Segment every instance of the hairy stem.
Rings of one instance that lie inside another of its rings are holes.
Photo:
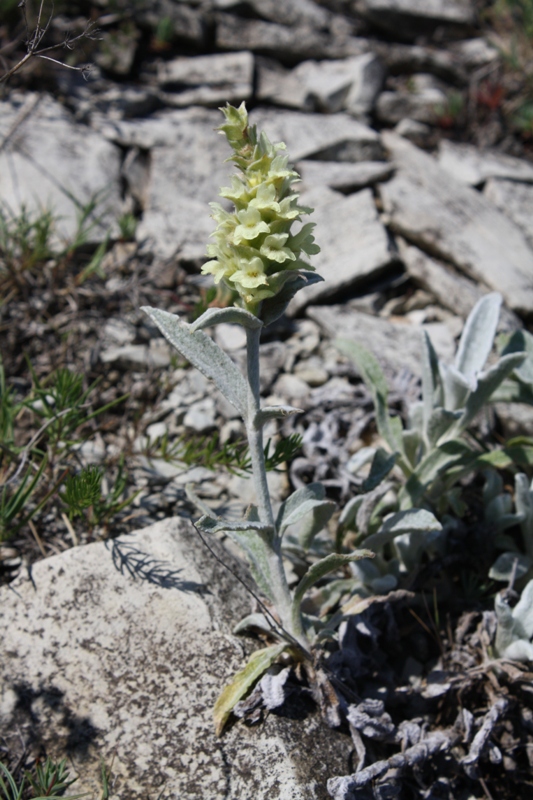
[[[246,425],[259,518],[264,523],[272,527],[275,531],[268,555],[274,600],[284,628],[295,639],[305,652],[309,654],[309,643],[304,632],[300,614],[294,614],[291,593],[286,579],[281,552],[281,541],[277,534],[268,485],[263,446],[263,424],[256,419],[260,408],[260,379],[259,355],[260,329],[246,329],[247,339],[247,373],[248,395]]]

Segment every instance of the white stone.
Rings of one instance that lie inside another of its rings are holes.
[[[75,122],[69,112],[61,105],[46,95],[27,94],[23,103],[0,102],[0,141],[3,145],[0,151],[0,205],[15,216],[19,215],[23,207],[33,216],[49,210],[55,218],[55,234],[53,241],[56,246],[72,240],[79,231],[79,220],[81,212],[92,199],[96,202],[95,208],[86,221],[86,241],[97,242],[104,239],[110,229],[114,234],[119,230],[116,221],[121,212],[120,183],[120,150],[86,126]]]
[[[461,25],[470,25],[474,23],[475,17],[473,5],[467,0],[361,0],[359,6],[362,12],[376,24],[397,34],[411,30],[411,25],[413,21],[437,23],[449,23]]]
[[[110,800],[139,800],[162,793],[183,800],[241,800],[254,797],[258,800],[327,800],[326,779],[342,772],[350,749],[350,738],[326,729],[316,717],[304,721],[269,717],[264,725],[252,728],[238,724],[217,740],[212,719],[212,705],[227,681],[244,663],[243,645],[230,634],[231,627],[250,610],[250,601],[240,584],[206,550],[186,520],[171,519],[117,539],[76,548],[34,564],[31,574],[0,590],[2,609],[0,621],[0,720],[3,736],[20,737],[28,724],[52,758],[68,757],[70,773],[79,778],[74,790],[98,798],[101,794],[101,760],[111,769]],[[239,569],[229,554],[214,540],[220,558]]]
[[[498,208],[517,224],[527,238],[533,249],[533,183],[526,184],[511,180],[489,179],[486,183],[484,189],[485,196]]]
[[[383,82],[384,70],[379,58],[372,53],[344,59],[318,61],[304,61],[291,71],[280,75],[279,70],[264,67],[260,68],[259,95],[260,99],[268,99],[279,104],[295,107],[307,111],[318,111],[333,113],[344,110],[357,117],[363,117],[371,111],[377,94]]]
[[[389,375],[399,375],[406,370],[416,377],[421,377],[422,329],[426,328],[431,338],[432,326],[424,326],[412,324],[407,321],[403,323],[394,322],[357,311],[348,303],[343,305],[315,307],[308,309],[307,314],[320,325],[330,338],[349,339],[363,346],[375,356]],[[447,361],[451,360],[455,350],[454,340],[447,326],[439,325],[434,343],[438,355]]]
[[[186,413],[183,421],[186,428],[193,430],[198,433],[203,433],[212,430],[215,426],[215,404],[213,398],[205,398],[205,399],[193,404]]]
[[[352,192],[390,177],[393,171],[393,165],[387,162],[379,161],[368,161],[352,164],[326,161],[302,160],[295,165],[302,178],[302,184],[298,187],[302,192],[315,186],[327,186],[332,189],[344,192]]]
[[[165,98],[169,104],[184,107],[191,105],[214,105],[228,102],[237,104],[250,98],[252,90],[254,59],[250,52],[237,52],[191,57],[183,57],[160,63],[158,71],[158,81],[166,90]]]
[[[502,294],[508,306],[519,313],[531,313],[533,309],[533,253],[521,230],[480,193],[456,180],[441,168],[433,158],[396,134],[385,132],[383,138],[397,168],[397,174],[388,182],[377,186],[393,230],[403,235],[409,241],[445,260],[451,262],[468,275]]]
[[[376,277],[392,262],[392,256],[387,233],[378,216],[371,190],[366,189],[346,197],[330,190],[317,187],[302,196],[302,202],[315,208],[312,219],[316,224],[314,234],[321,251],[318,255],[313,256],[312,263],[324,281],[303,289],[296,294],[289,307],[289,313],[295,314],[308,304],[324,299],[354,286],[359,282]]]
[[[376,103],[376,114],[379,119],[389,124],[395,124],[406,118],[422,123],[435,123],[447,102],[447,97],[443,90],[435,86],[428,86],[408,92],[404,91],[385,91],[380,94]]]
[[[170,349],[165,340],[160,339],[151,341],[149,346],[132,344],[108,348],[100,353],[100,360],[105,364],[116,364],[124,368],[163,368],[169,366],[171,362],[171,354]]]
[[[478,186],[490,178],[500,178],[523,182],[533,183],[533,164],[527,161],[515,157],[489,150],[481,150],[471,145],[451,142],[445,139],[440,142],[439,149],[438,162],[442,169],[459,181],[474,186]]]
[[[302,114],[295,112],[257,108],[250,113],[250,121],[266,132],[272,142],[284,141],[287,146],[287,150],[293,162],[310,157],[342,162],[349,161],[380,160],[383,151],[379,134],[369,127],[352,118],[347,114],[341,113],[331,116],[316,114]]]

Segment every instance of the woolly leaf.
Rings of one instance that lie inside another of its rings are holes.
[[[362,549],[346,555],[342,554],[333,553],[313,564],[300,581],[295,590],[293,598],[293,614],[299,614],[300,605],[306,592],[323,577],[329,573],[351,562],[365,558],[374,558],[374,553],[366,549]]]
[[[276,644],[252,653],[245,667],[234,675],[231,681],[223,690],[216,702],[213,710],[216,734],[220,736],[231,713],[236,704],[244,697],[247,692],[275,661],[288,646],[284,644]]]
[[[393,514],[386,519],[378,532],[369,536],[365,540],[365,545],[374,549],[379,549],[399,535],[417,532],[421,532],[425,533],[442,530],[442,525],[431,512],[424,509],[418,509],[414,508],[405,511],[401,511]]]
[[[501,295],[497,293],[490,293],[481,298],[476,304],[467,319],[461,337],[455,361],[455,368],[467,378],[471,378],[481,371],[492,349],[498,321],[502,299]]]
[[[236,307],[228,307],[226,308],[209,308],[196,320],[190,326],[191,333],[220,323],[239,324],[245,328],[252,329],[257,329],[262,327],[263,323],[258,317],[246,310]]]
[[[247,416],[247,388],[244,378],[234,363],[215,342],[201,331],[191,332],[189,325],[180,320],[178,316],[155,308],[143,307],[142,309],[157,326],[171,345],[177,349],[180,354],[205,375],[212,380],[225,397],[230,401],[244,418]]]

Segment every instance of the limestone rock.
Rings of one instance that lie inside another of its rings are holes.
[[[384,91],[379,95],[376,105],[376,114],[381,121],[391,125],[397,124],[405,118],[424,123],[435,123],[447,102],[446,93],[438,86],[430,75],[418,75],[413,77],[411,91]]]
[[[490,178],[499,178],[522,182],[533,183],[533,164],[527,161],[515,157],[489,150],[481,150],[472,145],[455,143],[444,139],[440,142],[438,161],[442,169],[459,181],[477,187]]]
[[[294,314],[310,303],[330,297],[365,280],[376,277],[388,267],[393,259],[386,230],[379,220],[371,190],[365,189],[346,198],[333,191],[318,187],[302,196],[302,202],[315,207],[313,221],[317,224],[314,233],[322,252],[313,257],[313,265],[325,281],[303,289],[296,294],[289,307],[289,313]]]
[[[382,160],[384,153],[379,134],[369,127],[343,113],[339,113],[333,116],[326,116],[318,114],[303,114],[291,111],[278,111],[257,108],[250,113],[250,121],[264,130],[273,142],[281,141],[285,142],[292,161],[310,158],[327,161],[355,162],[369,160]]]
[[[226,13],[216,13],[216,46],[222,50],[246,50],[265,55],[279,58],[294,63],[305,59],[318,58],[339,58],[360,55],[370,50],[367,41],[347,34],[339,35],[314,29],[306,25],[292,26],[246,18]]]
[[[520,183],[513,180],[489,179],[484,188],[484,194],[491,202],[512,220],[524,233],[533,248],[533,183]],[[524,162],[529,166],[528,162]]]
[[[387,162],[377,161],[367,161],[354,164],[323,161],[303,160],[295,165],[302,178],[301,191],[317,186],[327,186],[332,189],[345,193],[349,193],[389,178],[394,170],[393,165]]]
[[[158,82],[165,90],[164,98],[168,105],[184,107],[191,105],[219,105],[228,102],[236,104],[249,99],[252,93],[254,62],[252,54],[248,52],[236,52],[193,57],[181,57],[168,62],[161,62],[158,73]]]
[[[0,203],[17,216],[23,207],[31,214],[39,214],[44,210],[51,211],[56,220],[55,230],[60,240],[72,240],[78,231],[80,212],[94,198],[96,205],[86,224],[88,241],[95,242],[102,240],[110,228],[117,230],[116,218],[120,216],[121,202],[119,191],[120,179],[120,150],[84,125],[76,123],[66,109],[47,95],[27,94],[24,101],[0,102],[0,141],[3,145],[0,151]]]
[[[209,555],[186,520],[174,518],[111,541],[76,548],[34,564],[31,576],[1,589],[2,599],[0,672],[1,676],[0,719],[4,738],[23,738],[57,758],[68,756],[72,772],[79,776],[75,792],[88,792],[91,797],[101,796],[100,759],[112,770],[110,799],[140,800],[160,793],[185,800],[207,797],[217,800],[272,800],[327,800],[326,778],[347,772],[350,738],[326,729],[318,718],[296,719],[269,716],[265,724],[250,729],[238,723],[219,740],[214,733],[211,708],[223,685],[244,662],[243,645],[228,631],[251,606],[241,585]],[[214,540],[219,556],[242,573],[242,567]]]
[[[424,289],[428,291],[435,297],[439,304],[466,320],[469,314],[476,303],[487,291],[471,280],[432,258],[415,246],[407,245],[401,238],[398,243],[400,255],[410,276]],[[513,330],[519,326],[519,321],[513,313],[502,307],[500,314],[500,329]]]
[[[259,73],[259,98],[272,101],[278,104],[303,110],[333,113],[343,110],[348,111],[352,116],[364,118],[372,110],[376,96],[383,82],[384,70],[380,59],[372,53],[340,60],[318,61],[304,61],[289,73],[281,74],[279,68],[273,69],[263,65]]]
[[[260,16],[264,19],[284,25],[302,25],[319,29],[326,27],[331,15],[321,6],[311,0],[293,0],[289,3],[284,0],[246,0],[245,5],[249,6]],[[215,7],[227,10],[243,5],[242,0],[215,0]]]
[[[349,339],[363,346],[376,357],[388,375],[399,376],[406,371],[412,376],[421,377],[422,328],[426,329],[434,345],[438,355],[447,361],[451,361],[455,350],[454,340],[450,332],[446,332],[445,326],[439,325],[437,332],[439,336],[432,336],[432,324],[421,325],[394,322],[358,311],[348,303],[342,305],[314,307],[307,309],[308,316],[319,324],[324,331],[332,338],[344,338]]]
[[[378,27],[397,36],[410,39],[424,32],[429,32],[442,25],[469,27],[474,24],[475,18],[473,4],[468,0],[402,0],[359,0],[356,6],[360,12]]]
[[[385,210],[389,215],[391,228],[424,250],[453,263],[468,275],[502,294],[508,306],[519,313],[531,313],[533,309],[533,252],[520,229],[484,197],[473,189],[460,183],[446,173],[432,157],[395,134],[386,132],[383,138],[398,171],[389,182],[378,185]]]

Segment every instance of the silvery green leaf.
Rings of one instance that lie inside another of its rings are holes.
[[[368,476],[363,483],[362,487],[365,492],[369,492],[376,488],[388,475],[395,465],[397,457],[397,453],[389,454],[382,448],[377,448],[372,461],[370,472]]]
[[[526,352],[526,357],[521,365],[515,369],[515,375],[525,384],[533,385],[533,335],[525,330],[521,329],[514,332],[507,344],[503,350],[502,355],[519,352]]]
[[[190,324],[191,333],[220,323],[239,324],[245,328],[256,329],[263,327],[263,322],[253,314],[246,310],[236,307],[229,307],[225,308],[209,308],[196,320]]]
[[[343,508],[338,521],[338,525],[343,528],[350,527],[355,524],[355,520],[357,512],[363,501],[364,495],[357,495],[349,500],[345,507]]]
[[[251,572],[259,588],[270,600],[274,602],[270,565],[270,560],[273,555],[273,542],[275,534],[272,527],[253,520],[227,521],[204,516],[195,524],[203,533],[210,534],[220,532],[224,532],[238,544],[244,552],[248,560]]]
[[[387,574],[370,581],[370,588],[375,594],[382,595],[387,594],[398,586],[398,579],[393,574]]]
[[[466,429],[471,423],[476,415],[489,400],[494,391],[511,372],[522,362],[525,357],[523,353],[505,355],[494,365],[478,376],[477,387],[468,397],[463,414],[456,424],[456,429],[459,431]]]
[[[323,281],[323,278],[315,272],[307,271],[299,271],[294,273],[294,278],[289,281],[272,297],[262,301],[261,310],[261,317],[265,326],[278,319],[285,311],[290,301],[299,290],[307,286]]]
[[[297,533],[297,538],[300,545],[304,550],[308,550],[311,546],[316,535],[323,530],[331,518],[337,507],[335,502],[325,500],[318,504],[301,520]]]
[[[427,533],[442,530],[442,525],[431,512],[424,509],[418,509],[415,508],[404,511],[397,512],[391,515],[386,519],[378,532],[369,536],[365,540],[365,545],[375,550],[380,548],[400,535],[414,533]]]
[[[483,501],[485,506],[488,506],[492,498],[502,493],[504,488],[503,481],[500,475],[496,470],[491,469],[484,472],[485,482],[483,489]]]
[[[520,599],[513,610],[513,617],[521,629],[521,637],[530,640],[533,636],[533,579],[525,587],[522,592]]]
[[[467,378],[471,378],[481,371],[491,351],[497,327],[502,299],[501,295],[497,293],[491,293],[486,295],[478,301],[466,321],[460,341],[455,361],[455,368]]]
[[[252,613],[241,620],[233,629],[233,633],[236,634],[251,630],[257,630],[270,635],[276,634],[272,624],[263,613]]]
[[[237,703],[276,660],[287,647],[286,643],[273,645],[254,652],[249,658],[245,667],[233,676],[230,683],[224,689],[217,700],[213,710],[216,734],[220,736],[233,708]]]
[[[454,411],[463,408],[469,393],[474,385],[452,365],[447,365],[441,362],[439,366],[443,388],[445,408],[450,411]]]
[[[287,405],[281,405],[277,406],[266,406],[260,409],[260,410],[256,415],[254,422],[256,426],[263,425],[270,420],[275,419],[284,418],[299,413],[303,413],[302,409],[301,409]]]
[[[186,495],[193,505],[207,517],[215,518],[214,512],[210,509],[208,505],[201,500],[194,492],[192,483],[187,483],[185,487]]]
[[[318,483],[312,483],[297,490],[282,503],[278,512],[276,522],[276,528],[280,534],[287,527],[297,522],[325,499],[325,489],[323,485]]]
[[[358,550],[346,555],[334,553],[329,555],[312,565],[300,581],[294,592],[293,599],[293,608],[299,612],[299,608],[306,592],[318,581],[327,574],[353,561],[365,558],[371,558],[375,555],[369,550],[366,549],[362,550]]]
[[[385,482],[380,483],[373,491],[363,494],[363,500],[356,514],[356,529],[363,534],[367,533],[373,515],[377,505],[384,497],[393,486],[392,482]]]
[[[411,404],[408,409],[408,428],[414,430],[421,435],[424,431],[424,405],[420,400]]]
[[[526,574],[533,564],[532,560],[520,553],[508,551],[500,554],[490,569],[489,573],[489,577],[495,580],[509,582],[513,575],[518,581]]]
[[[351,456],[347,464],[347,469],[351,474],[356,475],[361,468],[363,466],[370,462],[373,458],[376,448],[372,447],[363,447]]]
[[[423,410],[424,428],[427,429],[427,423],[431,415],[433,409],[438,403],[438,401],[442,402],[442,398],[437,398],[440,381],[439,368],[439,361],[428,334],[426,330],[423,330],[422,357],[422,394]]]
[[[452,427],[462,415],[462,411],[450,411],[443,408],[435,408],[429,418],[426,430],[428,441],[431,446],[436,446],[439,442]]]
[[[406,458],[412,467],[415,468],[420,458],[422,450],[422,443],[421,436],[418,430],[413,429],[403,430],[402,436],[403,442],[403,449]]]
[[[334,343],[340,351],[354,361],[362,376],[364,383],[372,394],[375,406],[376,422],[379,432],[393,451],[401,451],[402,445],[402,428],[400,418],[391,418],[388,412],[388,389],[384,374],[376,358],[364,347],[350,340],[344,339],[337,339]]]
[[[245,380],[235,364],[214,341],[201,331],[191,332],[189,326],[177,316],[161,310],[148,307],[141,308],[158,327],[166,338],[178,351],[185,358],[205,375],[212,380],[225,397],[231,402],[244,418],[247,414],[247,388]]]
[[[429,550],[441,534],[441,530],[433,530],[427,531],[415,531],[399,535],[394,538],[394,548],[401,563],[407,571],[411,571],[417,568],[420,564],[422,555]]]
[[[502,382],[491,396],[491,403],[503,402],[508,403],[521,403],[533,406],[533,384],[526,384],[520,381],[511,378]],[[516,375],[516,369],[514,374]]]
[[[520,524],[525,547],[529,556],[533,558],[533,481],[530,486],[527,476],[523,473],[518,473],[515,477],[515,503],[517,513],[524,516]]]

